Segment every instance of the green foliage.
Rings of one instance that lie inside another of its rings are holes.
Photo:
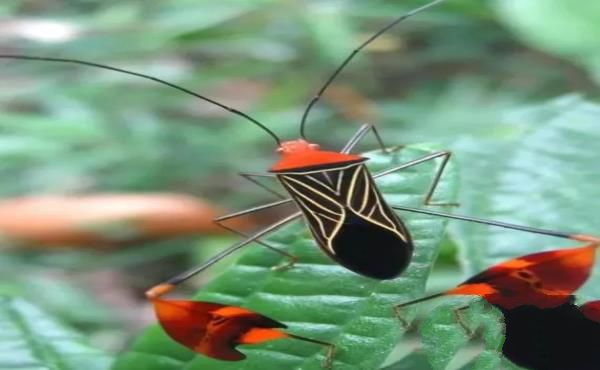
[[[405,357],[401,360],[397,362],[382,369],[383,370],[412,370],[416,369],[423,370],[433,370],[429,361],[429,360],[423,352],[419,351],[415,351]]]
[[[498,312],[481,301],[467,305],[452,305],[444,304],[437,307],[429,314],[423,323],[420,330],[423,337],[423,346],[426,353],[434,370],[443,370],[461,348],[467,343],[478,328],[482,327],[482,336],[485,348],[471,366],[479,370],[493,370],[497,368],[500,361],[500,352],[503,340],[503,325]]]
[[[2,332],[0,339],[0,345],[3,349],[0,354],[0,369],[5,370],[23,369],[56,370],[78,370],[82,369],[97,370],[107,370],[112,362],[112,358],[98,350],[90,348],[83,337],[67,328],[32,305],[22,300],[4,297],[0,297],[0,325]]]
[[[462,165],[461,180],[465,185],[461,192],[462,213],[472,215],[484,215],[488,218],[532,226],[578,233],[594,233],[600,223],[600,214],[596,211],[600,201],[600,189],[594,184],[597,173],[597,156],[593,149],[600,139],[600,126],[597,121],[600,110],[600,106],[576,96],[566,96],[546,103],[515,111],[506,117],[509,122],[530,122],[535,128],[502,145],[490,146],[487,142],[462,144],[470,149],[459,158],[463,164],[468,162],[469,166]],[[499,261],[535,251],[553,249],[574,243],[553,238],[457,222],[452,225],[453,234],[459,242],[467,274],[474,274]]]
[[[496,8],[499,19],[513,30],[518,37],[538,48],[573,60],[585,66],[600,79],[600,47],[597,41],[600,36],[600,28],[597,21],[600,16],[600,4],[593,1],[589,2],[585,1],[574,2],[567,0],[529,0],[517,1],[495,0]]]
[[[595,184],[597,155],[590,150],[600,139],[600,126],[597,121],[600,111],[600,105],[589,102],[577,96],[566,96],[546,103],[512,112],[506,119],[516,124],[525,121],[537,127],[524,132],[512,141],[500,144],[487,141],[466,141],[460,144],[462,162],[470,164],[461,166],[461,213],[555,230],[595,234],[600,218],[597,210],[600,205],[600,191]],[[498,262],[525,254],[572,245],[569,241],[466,223],[456,222],[451,225],[451,233],[458,244],[466,276],[472,275]],[[467,343],[468,338],[452,313],[452,306],[440,305],[428,318],[422,330],[424,344],[435,370],[444,369],[459,349]],[[479,358],[476,369],[484,369],[488,360],[492,369],[498,365],[493,362],[499,360],[494,354],[502,337],[496,328],[487,326],[502,322],[499,313],[478,314],[476,307],[466,311],[476,324],[473,329],[481,324],[485,325],[483,337],[486,349]],[[579,294],[598,298],[598,277],[596,273]]]
[[[409,268],[400,278],[390,281],[378,281],[362,277],[343,268],[328,259],[314,244],[303,225],[298,225],[275,234],[268,240],[277,247],[284,248],[299,257],[300,261],[292,270],[274,273],[270,268],[282,262],[280,256],[256,246],[246,252],[233,267],[203,288],[196,298],[247,307],[287,323],[292,333],[335,343],[338,347],[334,365],[334,369],[373,369],[382,363],[398,341],[403,331],[399,322],[393,315],[392,304],[402,302],[421,294],[443,234],[445,221],[421,215],[406,215],[405,219],[415,242],[415,255]],[[249,357],[242,363],[225,363],[194,354],[173,343],[160,329],[154,327],[136,341],[132,351],[121,357],[114,370],[192,369],[320,369],[324,350],[318,346],[290,340],[282,340],[272,344],[243,348]],[[388,202],[417,206],[422,204],[425,191],[432,180],[436,164],[427,163],[379,179],[378,184]],[[390,157],[373,152],[366,155],[370,157],[370,169],[376,173],[399,163],[426,155],[431,151],[408,146]],[[436,193],[436,199],[451,201],[455,192],[455,175],[450,167]]]
[[[598,111],[600,64],[598,2],[561,0],[449,0],[390,31],[381,41],[358,56],[332,85],[350,87],[374,109],[373,119],[388,143],[436,142],[436,146],[451,149],[461,167],[459,213],[542,227],[594,233],[600,224],[597,199]],[[425,3],[419,0],[354,1],[325,0],[304,2],[265,0],[168,0],[159,2],[127,0],[4,0],[0,2],[0,48],[6,51],[87,59],[144,72],[179,83],[251,114],[286,138],[297,137],[297,123],[302,109],[330,71],[354,46],[393,17]],[[272,141],[252,125],[195,99],[138,79],[79,67],[4,61],[0,61],[0,175],[0,196],[101,191],[174,191],[196,194],[224,207],[237,208],[260,203],[269,195],[238,178],[237,171],[263,171],[274,160]],[[37,299],[41,308],[94,335],[113,327],[121,313],[78,285],[79,275],[67,275],[78,284],[53,277],[56,269],[83,271],[107,268],[122,274],[119,286],[127,293],[116,301],[140,302],[143,289],[207,257],[219,241],[201,237],[198,242],[168,241],[115,252],[53,252],[1,250],[1,293]],[[445,245],[444,269],[432,272],[430,289],[443,289],[495,262],[521,254],[569,245],[563,241],[452,221]],[[309,120],[308,134],[326,148],[337,148],[364,117],[347,115],[326,99],[316,106]],[[148,368],[177,368],[191,358],[188,352],[164,345],[175,356],[142,356]],[[51,20],[76,32],[62,41],[44,41],[48,33],[31,21]],[[390,369],[427,369],[425,353],[419,350],[396,362]],[[266,348],[303,351],[316,364],[317,348],[282,342]],[[251,307],[263,307],[265,294],[246,292]],[[596,273],[582,294],[599,298]],[[135,334],[136,323],[124,326],[117,336],[125,341]],[[352,306],[333,309],[342,321],[354,312]],[[462,370],[479,370],[479,361],[492,352],[485,352],[474,362],[465,364]],[[142,317],[140,304],[130,305],[127,317]],[[320,338],[334,338],[336,328],[313,332]],[[150,347],[166,343],[157,332],[152,343]],[[261,350],[247,348],[251,357],[262,356]],[[242,303],[240,296],[215,297]],[[2,247],[16,247],[11,241],[2,239]],[[113,350],[123,343],[100,344]],[[394,201],[404,204],[405,198],[393,196]],[[268,306],[265,313],[279,313]],[[383,357],[385,349],[372,355]],[[360,294],[369,295],[369,285]]]

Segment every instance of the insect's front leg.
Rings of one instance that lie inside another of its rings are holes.
[[[460,205],[454,202],[438,202],[432,200],[435,191],[440,181],[452,153],[448,151],[440,151],[414,160],[391,168],[387,170],[378,173],[373,176],[374,179],[388,175],[429,161],[441,158],[441,162],[436,171],[431,184],[425,196],[423,204],[429,206],[451,206],[455,207]]]
[[[373,124],[363,124],[353,136],[349,140],[346,145],[342,148],[340,152],[344,154],[350,153],[354,148],[369,132],[373,132],[374,135],[383,153],[388,154],[390,153],[384,144],[382,139],[379,133],[376,128]]]

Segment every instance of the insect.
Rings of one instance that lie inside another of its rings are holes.
[[[593,267],[597,249],[600,245],[600,239],[592,236],[580,235],[578,240],[587,244],[580,247],[554,250],[526,255],[497,264],[472,277],[450,290],[394,306],[397,317],[406,325],[408,324],[401,315],[402,308],[421,302],[444,296],[469,295],[481,297],[501,311],[504,315],[505,339],[502,350],[503,354],[518,365],[535,370],[556,370],[569,369],[586,370],[597,369],[599,357],[597,347],[600,343],[600,301],[592,302],[579,308],[573,304],[573,293],[587,281]],[[469,306],[465,306],[454,310],[456,320],[468,333],[472,332],[465,323],[462,313]]]
[[[435,0],[396,19],[374,34],[351,53],[334,71],[307,106],[302,116],[300,124],[300,139],[282,142],[276,134],[262,123],[246,114],[181,86],[147,75],[97,63],[71,59],[2,54],[0,58],[57,62],[83,65],[115,71],[151,80],[178,90],[218,106],[253,123],[273,138],[277,145],[277,152],[282,156],[271,168],[269,173],[240,173],[243,177],[266,189],[282,199],[275,202],[219,217],[214,222],[246,238],[211,258],[203,264],[168,280],[166,284],[177,285],[199,273],[218,261],[250,244],[256,242],[286,257],[290,261],[279,268],[292,266],[298,258],[285,251],[275,248],[260,238],[301,217],[305,219],[316,242],[323,252],[341,265],[359,274],[376,279],[392,279],[400,275],[410,263],[414,247],[409,231],[395,211],[414,212],[570,239],[574,238],[573,234],[532,228],[500,222],[447,214],[441,212],[387,204],[375,185],[375,179],[436,159],[441,160],[423,200],[424,205],[455,205],[431,200],[451,155],[449,151],[439,151],[372,175],[364,165],[368,158],[349,153],[370,131],[375,136],[383,152],[388,152],[375,126],[365,123],[339,152],[322,150],[317,145],[306,140],[306,123],[311,110],[334,80],[358,53],[378,37],[402,21],[443,1]],[[224,221],[290,203],[296,204],[299,211],[250,235],[227,226]],[[288,198],[259,181],[264,177],[276,178],[288,193]]]
[[[284,251],[279,251],[260,239],[267,234],[303,216],[307,222],[316,242],[324,252],[343,266],[362,275],[377,279],[391,279],[400,275],[409,264],[414,247],[410,233],[393,210],[398,210],[428,214],[577,240],[581,240],[579,236],[566,233],[530,228],[521,226],[387,204],[375,186],[375,179],[431,160],[440,159],[441,163],[425,196],[424,205],[443,205],[432,201],[433,195],[451,154],[446,151],[437,152],[373,175],[368,172],[364,164],[367,158],[350,154],[353,148],[371,131],[382,149],[386,152],[381,136],[373,125],[363,125],[339,152],[321,150],[317,144],[309,142],[306,137],[306,124],[309,113],[330,85],[352,59],[365,47],[379,36],[403,20],[444,0],[436,0],[397,19],[376,33],[348,56],[329,78],[308,105],[301,119],[300,128],[301,139],[283,142],[276,134],[260,122],[244,113],[180,86],[143,74],[96,63],[64,58],[50,58],[20,55],[0,55],[0,58],[72,63],[111,70],[152,80],[214,104],[251,122],[262,129],[275,140],[281,159],[271,167],[269,174],[241,173],[245,177],[284,199],[269,204],[217,218],[219,223],[232,218],[293,202],[298,206],[299,211],[249,236],[242,233],[246,238],[210,259],[204,264],[174,277],[150,290],[147,295],[157,305],[163,308],[164,302],[160,297],[219,260],[255,241],[286,256],[292,265],[296,258]],[[265,177],[275,177],[287,191],[291,198],[285,198],[257,180]],[[165,310],[176,316],[164,316],[164,310],[157,309],[161,323],[169,319],[178,319],[176,315],[189,315],[187,311]],[[195,322],[180,316],[181,321],[171,320],[194,327]],[[189,309],[193,311],[194,301],[177,301]],[[173,333],[178,324],[169,324],[167,329]],[[198,311],[206,310],[200,302]]]
[[[597,370],[600,363],[600,352],[597,348],[600,344],[600,301],[592,301],[579,306],[573,303],[574,297],[570,296],[568,301],[556,307],[542,308],[532,305],[519,306],[511,309],[499,308],[503,315],[505,327],[505,339],[502,349],[503,355],[516,364],[525,368],[535,370],[562,370],[566,369],[585,370]]]
[[[403,307],[443,296],[460,295],[473,295],[482,297],[491,304],[502,308],[511,309],[524,305],[532,305],[542,308],[552,307],[564,303],[567,298],[587,280],[594,264],[597,249],[600,245],[600,238],[587,235],[580,235],[575,239],[587,244],[576,248],[569,248],[553,250],[526,255],[497,264],[477,274],[455,287],[447,291],[397,305],[394,308],[398,314]]]
[[[172,339],[193,351],[200,353],[213,358],[228,361],[240,361],[247,357],[235,348],[239,345],[252,345],[286,338],[300,340],[321,345],[327,348],[323,367],[327,368],[331,367],[335,346],[329,343],[292,334],[285,331],[286,325],[253,311],[240,307],[208,302],[184,300],[169,300],[152,297],[150,292],[149,297],[153,304],[156,315],[163,329]]]

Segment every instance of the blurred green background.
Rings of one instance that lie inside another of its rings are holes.
[[[308,136],[328,148],[339,148],[363,121],[377,124],[389,145],[431,141],[454,151],[469,180],[479,176],[468,167],[481,148],[488,149],[483,167],[498,173],[510,147],[537,130],[565,104],[597,100],[600,80],[600,2],[555,0],[451,0],[401,24],[367,48],[341,75],[309,117]],[[256,117],[286,139],[296,138],[301,112],[310,98],[349,51],[393,17],[424,3],[411,0],[341,1],[229,0],[102,1],[92,0],[3,0],[0,4],[0,53],[20,53],[90,60],[157,76],[195,90]],[[264,171],[275,158],[273,140],[248,122],[192,97],[143,80],[107,71],[48,63],[0,60],[0,196],[7,198],[45,194],[76,194],[112,192],[180,192],[206,199],[222,209],[239,209],[271,199],[270,195],[235,175],[240,171]],[[113,352],[123,349],[139,328],[154,320],[142,297],[143,289],[203,259],[235,238],[228,236],[195,236],[101,251],[27,249],[7,235],[0,258],[0,293],[28,298],[69,325],[89,335],[94,346]],[[448,238],[431,283],[440,288],[460,280],[471,261],[457,263],[458,236]],[[362,150],[375,144],[366,140]],[[489,216],[483,209],[477,216]],[[530,107],[541,107],[533,114]]]

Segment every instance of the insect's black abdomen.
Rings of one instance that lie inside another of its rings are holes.
[[[600,370],[600,324],[585,317],[576,305],[568,303],[557,307],[544,309],[532,306],[523,306],[509,310],[502,310],[504,315],[506,328],[506,339],[503,346],[503,354],[514,363],[525,368],[535,370]]]
[[[409,265],[413,249],[412,243],[404,241],[395,233],[388,229],[375,224],[349,211],[341,228],[332,242],[332,246],[335,252],[334,258],[343,266],[357,273],[376,279],[392,279],[399,276]]]

